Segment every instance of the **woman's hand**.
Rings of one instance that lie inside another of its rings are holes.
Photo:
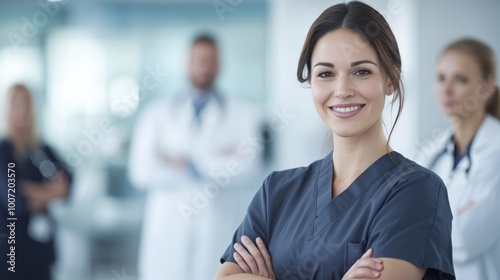
[[[276,279],[271,260],[271,258],[264,243],[261,238],[256,238],[256,246],[248,236],[242,236],[241,239],[242,245],[238,243],[234,244],[234,248],[236,251],[233,256],[239,267],[246,273],[266,277],[270,279]]]
[[[381,272],[383,269],[383,263],[381,259],[371,257],[373,252],[371,248],[366,252],[365,252],[361,258],[357,260],[353,266],[349,269],[342,279],[343,280],[365,278],[375,279],[381,276]]]
[[[32,181],[24,181],[20,183],[21,192],[27,199],[27,207],[29,211],[33,213],[40,212],[44,211],[49,200],[49,198],[46,194],[45,189],[44,191],[45,186],[43,183],[39,183]]]
[[[44,183],[40,183],[32,181],[25,181],[20,184],[22,194],[27,197],[27,205],[30,212],[42,212],[46,210],[48,203],[53,200],[61,198],[66,197],[69,189],[69,182],[66,176],[62,171],[58,171],[51,179],[50,181]]]

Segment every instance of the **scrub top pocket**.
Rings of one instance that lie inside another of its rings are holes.
[[[366,250],[366,242],[356,243],[348,242],[345,247],[344,264],[344,271],[347,272],[358,259],[363,255]]]

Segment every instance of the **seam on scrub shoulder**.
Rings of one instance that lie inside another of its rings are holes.
[[[426,246],[424,252],[424,256],[423,260],[424,264],[426,262],[426,258],[425,257],[427,254],[429,246],[431,235],[434,230],[436,222],[437,215],[440,202],[440,198],[442,190],[442,189],[440,186],[438,189],[438,194],[435,208],[433,220],[432,225],[429,231],[427,239]],[[434,181],[436,181],[435,178]]]
[[[314,190],[314,195],[313,200],[315,204],[314,209],[315,207],[315,221],[318,217],[318,199],[319,179],[321,175],[322,165],[323,165],[323,161],[321,161],[320,165],[316,173],[315,179],[316,177],[316,182]],[[316,232],[316,224],[314,221],[312,224],[313,232],[312,237],[313,239]],[[332,181],[333,179],[333,174],[332,176]],[[333,162],[332,165],[333,167]]]
[[[276,171],[272,171],[265,180],[262,189],[263,187],[263,193],[265,201],[264,200],[265,212],[265,222],[267,234],[268,235],[267,238],[269,241],[270,237],[269,235],[270,231],[269,221],[268,217],[269,213],[268,209],[269,195],[269,185],[271,184],[271,180],[272,176],[276,173]]]

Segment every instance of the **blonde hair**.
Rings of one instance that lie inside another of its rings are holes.
[[[32,96],[31,92],[26,85],[19,83],[11,86],[8,91],[8,95],[9,101],[8,105],[7,128],[6,135],[7,139],[11,140],[13,145],[17,152],[23,155],[27,152],[28,148],[29,149],[40,145],[40,141],[38,137],[37,129],[35,119],[35,113]],[[30,113],[30,117],[29,124],[26,130],[22,131],[16,129],[13,123],[12,116],[12,106],[15,98],[23,94],[28,104],[28,109]]]
[[[483,79],[487,80],[496,78],[496,59],[493,50],[486,44],[477,40],[469,38],[465,38],[454,42],[449,45],[444,49],[443,53],[450,51],[458,51],[470,55],[477,63],[480,69]],[[491,95],[486,104],[486,112],[500,119],[500,93],[498,85],[496,85],[492,95]]]

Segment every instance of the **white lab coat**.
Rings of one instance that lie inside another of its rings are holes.
[[[243,218],[247,206],[260,183],[260,151],[262,147],[258,141],[260,121],[258,111],[248,103],[226,97],[210,99],[201,113],[201,123],[194,121],[194,110],[191,98],[187,95],[169,98],[156,102],[145,109],[138,119],[131,144],[129,172],[132,183],[139,188],[147,190],[147,194],[139,258],[139,280],[191,280],[212,279],[220,266],[219,259],[231,241],[232,235]],[[171,157],[184,156],[191,158],[203,179],[196,179],[189,170],[173,166],[162,160],[161,155],[167,155]]]
[[[451,140],[452,130],[448,131],[437,138],[432,140],[430,144],[423,148],[417,156],[416,161],[437,173],[443,180],[447,187],[450,203],[454,218],[452,224],[453,259],[457,280],[500,280],[500,141],[500,121],[491,116],[487,115],[476,134],[470,148],[470,157],[464,157],[453,172],[452,168],[454,160],[454,145]]]

